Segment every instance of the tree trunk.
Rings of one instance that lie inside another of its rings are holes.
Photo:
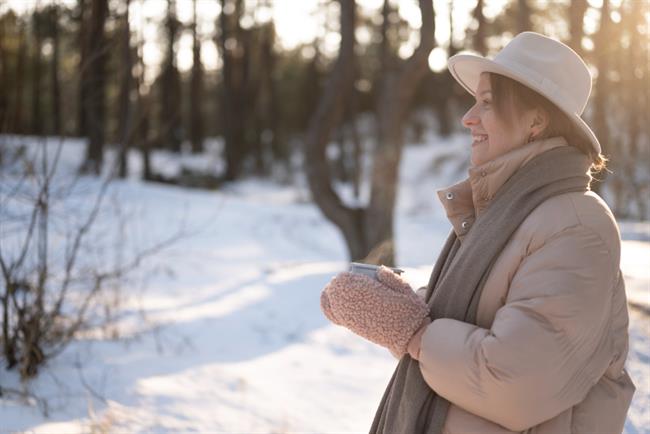
[[[261,50],[260,85],[259,97],[260,101],[260,117],[262,118],[260,142],[264,145],[264,150],[266,154],[270,154],[274,160],[288,166],[288,154],[278,135],[278,115],[277,94],[274,79],[274,73],[276,66],[276,62],[275,53],[273,47],[275,40],[275,28],[273,23],[268,23],[260,30],[263,34],[260,50]],[[267,5],[268,9],[272,6]],[[266,152],[267,148],[270,152]]]
[[[627,186],[637,205],[637,212],[635,218],[643,221],[648,219],[648,211],[650,199],[644,191],[649,186],[641,180],[637,179],[642,171],[650,169],[650,162],[647,157],[647,149],[645,155],[642,148],[643,144],[642,125],[645,124],[647,137],[650,137],[648,127],[646,122],[648,110],[647,104],[649,91],[647,81],[648,70],[641,68],[637,69],[637,65],[642,65],[648,49],[637,29],[644,25],[644,18],[641,2],[633,2],[627,11],[623,11],[623,20],[620,27],[629,29],[629,45],[626,50],[621,50],[621,55],[625,56],[619,69],[622,73],[623,81],[621,87],[627,91],[625,95],[625,103],[627,119],[627,146],[625,159],[626,165],[622,172],[628,175]]]
[[[454,22],[453,18],[454,8],[454,4],[453,0],[450,0],[448,5],[449,9],[449,14],[448,18],[449,22],[450,34],[448,46],[448,58],[454,55],[461,50],[455,45],[453,37],[454,29]],[[483,0],[478,0],[480,5]]]
[[[517,33],[528,31],[532,31],[531,15],[532,11],[528,0],[518,0],[517,19]]]
[[[33,30],[32,57],[32,68],[31,66],[32,78],[31,109],[31,134],[40,135],[44,133],[41,100],[41,90],[42,62],[41,58],[42,40],[42,17],[40,11],[34,11],[32,16]]]
[[[581,56],[583,56],[582,41],[584,34],[584,17],[588,7],[588,3],[587,0],[572,0],[569,5],[568,10],[568,18],[570,38],[566,45],[568,45]]]
[[[327,82],[317,109],[310,122],[306,141],[305,160],[307,176],[313,199],[325,216],[337,226],[343,233],[351,259],[390,265],[394,264],[393,219],[399,161],[402,148],[402,122],[420,81],[428,69],[428,56],[434,44],[434,14],[432,1],[420,0],[422,22],[420,44],[411,57],[397,70],[387,66],[389,70],[383,71],[378,110],[379,137],[372,175],[372,188],[370,202],[367,208],[353,208],[345,205],[332,187],[332,178],[325,151],[333,130],[340,122],[354,85],[355,2],[351,0],[341,0],[341,39],[339,55]],[[393,63],[388,56],[388,48],[386,44],[382,64],[388,65]],[[385,2],[385,11],[389,8]]]
[[[25,67],[27,51],[25,36],[25,24],[23,20],[18,21],[18,51],[16,54],[16,65],[13,71],[14,75],[13,96],[13,106],[9,107],[10,118],[9,123],[9,130],[15,134],[21,134],[25,131],[23,123],[24,115],[23,111],[25,95]]]
[[[91,9],[88,49],[89,58],[87,63],[88,73],[86,100],[85,102],[87,127],[89,139],[85,161],[80,169],[80,173],[90,173],[100,175],[103,158],[103,151],[105,136],[105,90],[106,78],[105,65],[107,60],[108,48],[105,41],[104,28],[108,13],[108,0],[92,0]]]
[[[23,121],[23,108],[25,89],[25,80],[24,78],[25,74],[26,54],[27,50],[26,43],[25,26],[23,22],[21,21],[19,33],[19,47],[17,57],[18,55],[15,72],[15,105],[12,118],[13,120],[13,126],[12,131],[17,134],[20,134],[25,132]]]
[[[88,11],[87,5],[89,0],[78,0],[79,16],[78,15],[79,26],[78,49],[80,54],[78,67],[79,75],[78,100],[77,129],[77,134],[81,137],[88,137],[87,119],[86,115],[88,98],[90,71],[88,59]]]
[[[448,137],[453,133],[455,120],[452,115],[450,102],[453,97],[452,91],[455,81],[449,72],[445,70],[439,73],[432,73],[432,79],[427,82],[431,85],[434,94],[433,98],[434,106],[439,125],[439,134],[444,137]]]
[[[393,68],[392,64],[394,60],[390,48],[390,43],[388,35],[388,31],[390,23],[389,16],[391,12],[390,0],[384,0],[382,7],[382,20],[380,30],[380,75],[378,80],[381,80],[381,74]]]
[[[219,19],[220,27],[219,45],[222,59],[222,81],[221,85],[222,89],[218,99],[220,108],[221,120],[221,128],[224,141],[224,157],[226,163],[225,180],[231,180],[236,179],[238,170],[236,167],[236,150],[233,144],[234,138],[232,124],[232,107],[230,103],[232,99],[232,60],[229,48],[226,43],[231,39],[228,15],[226,13],[228,2],[227,0],[221,0],[221,10]]]
[[[193,62],[191,74],[190,93],[190,139],[193,153],[199,153],[203,151],[203,145],[204,135],[202,106],[203,82],[203,69],[200,56],[201,50],[201,44],[197,30],[196,4],[197,0],[193,0],[193,20],[192,25],[193,47]]]
[[[52,43],[52,59],[50,65],[52,104],[52,119],[53,133],[59,136],[63,134],[61,116],[61,111],[59,69],[59,58],[60,44],[59,40],[58,7],[53,5],[50,10],[50,28]]]
[[[617,149],[609,149],[610,135],[609,127],[607,122],[608,102],[607,100],[610,90],[608,74],[609,70],[609,65],[612,61],[610,53],[611,41],[610,43],[611,35],[610,36],[611,21],[609,16],[610,10],[610,5],[609,0],[603,0],[599,30],[595,36],[594,53],[596,57],[596,65],[598,72],[595,88],[593,120],[594,129],[602,148],[602,153],[615,152]],[[593,190],[599,194],[602,183],[595,183]],[[602,177],[603,181],[607,176],[607,172],[603,172]]]
[[[361,260],[367,253],[366,242],[364,238],[363,219],[363,210],[345,206],[332,187],[332,177],[326,155],[326,148],[332,132],[343,116],[344,107],[354,83],[355,7],[355,0],[339,0],[341,7],[340,17],[341,39],[338,57],[327,81],[318,106],[309,123],[305,146],[305,167],[312,197],[327,219],[333,222],[343,233],[352,260]]]
[[[219,39],[223,62],[222,71],[222,88],[221,101],[222,131],[225,141],[226,172],[223,179],[230,181],[237,179],[240,175],[241,165],[248,150],[245,134],[245,103],[246,67],[245,60],[248,54],[242,37],[242,33],[239,22],[244,9],[243,0],[221,0],[222,10],[220,17],[221,34]],[[235,5],[230,15],[224,11],[230,10],[230,5]]]
[[[304,77],[300,84],[300,94],[303,100],[303,106],[315,111],[320,101],[321,85],[324,80],[324,75],[319,69],[318,65],[321,64],[321,55],[318,48],[318,41],[314,41],[312,45],[314,49],[314,56],[308,63],[305,68]],[[302,131],[308,131],[310,121],[314,114],[306,110],[299,114],[300,118],[298,123],[299,127]]]
[[[118,176],[121,178],[126,178],[128,171],[128,153],[130,146],[133,128],[133,108],[131,102],[131,94],[133,87],[133,79],[132,74],[133,66],[130,39],[131,35],[129,20],[129,14],[130,0],[125,0],[125,12],[122,18],[121,50],[122,50],[121,56],[122,60],[121,65],[122,70],[118,103],[119,162]]]
[[[425,0],[419,0],[422,23],[420,34],[420,44],[409,59],[397,70],[382,74],[384,79],[381,85],[379,99],[379,136],[372,175],[371,196],[365,219],[366,240],[372,249],[367,259],[370,262],[390,265],[395,263],[393,228],[394,210],[399,166],[403,144],[403,121],[420,82],[428,70],[428,56],[434,46],[435,18],[432,2]]]
[[[150,155],[151,143],[149,128],[150,130],[150,111],[149,96],[145,99],[141,97],[139,105],[140,115],[138,133],[140,146],[139,147],[141,154],[143,164],[142,179],[148,181],[153,179],[153,173],[151,167],[151,159]]]
[[[484,13],[483,15],[484,0],[478,0],[477,4],[473,12],[473,16],[477,23],[477,28],[472,38],[473,49],[483,56],[487,56],[486,35],[486,23]]]
[[[176,17],[175,6],[175,0],[167,0],[167,14],[165,26],[167,34],[166,57],[162,72],[160,91],[161,100],[160,135],[162,146],[174,152],[180,152],[182,123],[181,122],[181,100],[180,77],[176,64],[174,46],[177,36],[179,27],[179,23]]]
[[[357,118],[359,102],[359,91],[353,86],[352,92],[350,96],[347,113],[348,126],[347,130],[351,149],[350,155],[345,157],[348,162],[347,168],[352,184],[354,198],[359,201],[361,190],[360,192],[362,177],[362,147],[361,138],[357,126]],[[359,73],[359,65],[355,58],[355,78]]]
[[[7,63],[8,57],[4,48],[5,32],[4,21],[0,21],[0,134],[6,133],[8,130],[8,91],[7,87],[8,79],[8,68]],[[0,149],[0,161],[2,161],[2,149]]]
[[[143,49],[144,43],[142,33],[142,29],[139,28],[134,62],[138,65],[138,73],[135,77],[136,105],[135,109],[136,115],[136,121],[134,127],[134,140],[142,158],[142,170],[141,179],[148,181],[153,179],[150,161],[150,150],[149,125],[151,114],[150,106],[151,94],[143,95],[142,89],[144,84],[144,79],[146,70],[146,66],[143,60]]]

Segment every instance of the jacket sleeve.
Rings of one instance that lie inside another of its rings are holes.
[[[551,418],[582,401],[589,390],[605,372],[612,356],[607,330],[611,319],[610,311],[612,286],[618,270],[618,253],[610,252],[600,236],[590,229],[577,225],[561,231],[523,259],[512,279],[506,302],[497,312],[491,328],[487,329],[452,319],[436,319],[426,330],[421,341],[420,368],[426,383],[440,395],[459,407],[514,431],[522,431]]]

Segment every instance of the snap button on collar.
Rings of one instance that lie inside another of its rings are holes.
[[[454,199],[455,196],[453,192],[447,192],[446,194],[446,198],[447,200],[451,200]]]
[[[470,223],[468,221],[464,221],[461,223],[461,227],[464,229],[468,229],[470,227]]]

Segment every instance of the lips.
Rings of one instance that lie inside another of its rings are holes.
[[[480,135],[482,134],[474,135],[473,133],[472,138],[474,139],[473,141],[473,145],[477,145],[486,142],[488,137],[487,135]]]

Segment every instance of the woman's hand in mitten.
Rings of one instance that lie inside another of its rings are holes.
[[[409,342],[428,317],[428,307],[410,288],[400,277],[393,281],[382,268],[378,272],[378,277],[382,276],[382,282],[391,282],[387,285],[367,276],[345,272],[334,277],[324,289],[321,295],[321,307],[326,317],[335,324],[344,326],[359,335],[390,350],[393,355],[400,357],[406,353]],[[387,268],[388,273],[395,274]]]
[[[411,286],[400,276],[392,271],[390,268],[383,266],[378,269],[377,274],[379,281],[385,285],[390,287],[395,290],[406,294],[413,293]],[[432,322],[428,316],[423,319],[421,324],[409,341],[407,345],[407,351],[413,359],[419,360],[420,349],[422,336],[427,327]],[[426,303],[426,297],[427,287],[425,286],[415,291],[416,296]],[[399,359],[404,354],[396,354],[391,351],[394,356]]]

